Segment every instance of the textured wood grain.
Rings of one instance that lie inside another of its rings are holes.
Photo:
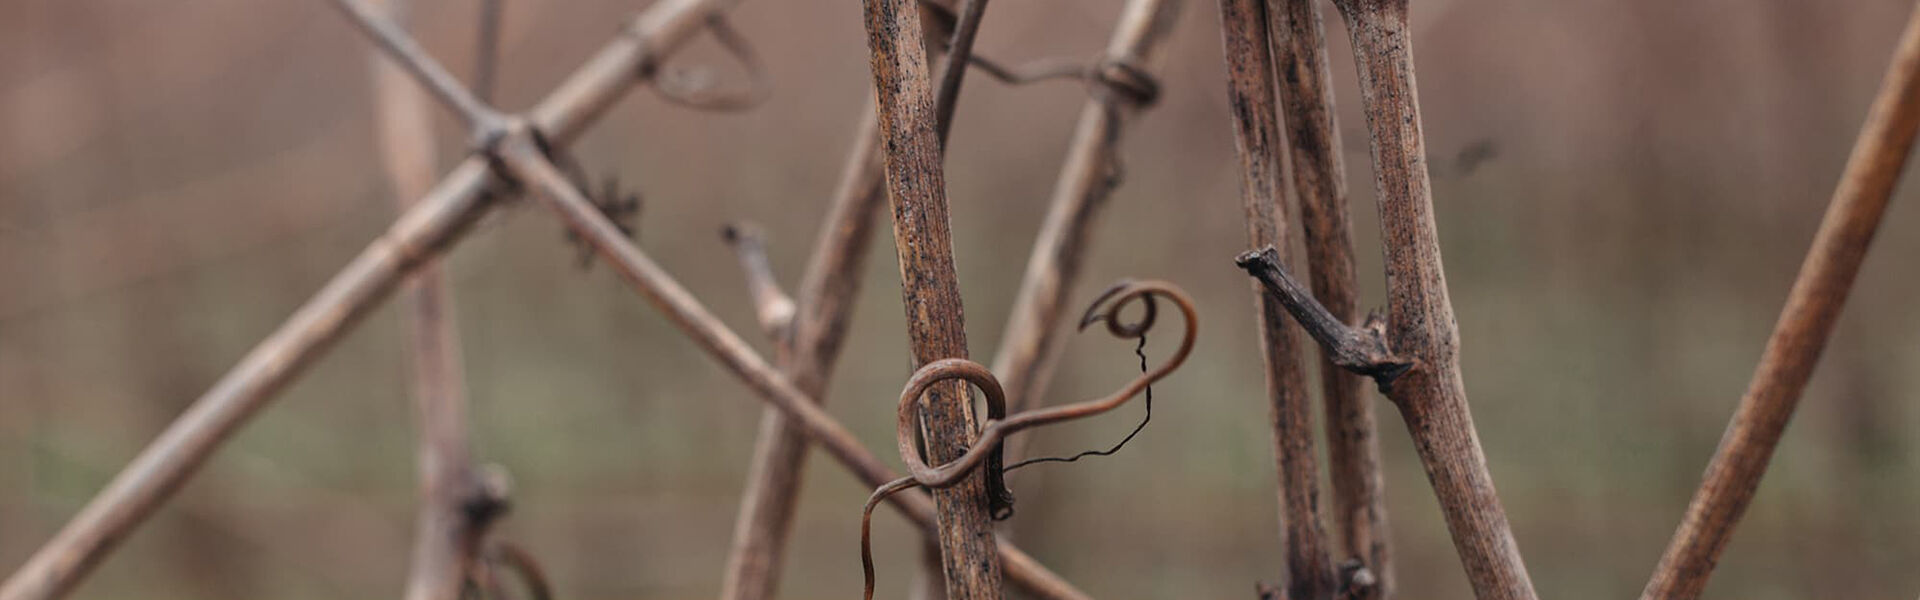
[[[1303,226],[1309,276],[1313,294],[1335,319],[1348,325],[1358,324],[1357,287],[1349,220],[1348,194],[1321,13],[1313,0],[1267,0],[1272,48],[1281,87],[1280,98],[1292,168],[1290,172]],[[1343,369],[1324,357],[1320,364],[1332,499],[1332,520],[1341,537],[1342,585],[1350,599],[1369,600],[1390,597],[1394,582],[1374,411],[1361,376]]]
[[[886,185],[893,215],[895,240],[914,367],[945,358],[966,358],[967,352],[963,312],[953,260],[937,122],[918,9],[914,0],[868,0],[865,4],[865,20],[885,159]],[[991,546],[993,538],[983,474],[974,473],[956,485],[935,490],[947,598],[958,600],[1001,598],[1001,565]],[[922,430],[927,456],[937,464],[958,458],[972,442],[975,430],[968,390],[959,382],[936,387],[922,402]]]
[[[1441,508],[1456,549],[1476,596],[1482,600],[1529,599],[1536,597],[1490,473],[1473,423],[1458,362],[1459,335],[1446,285],[1428,175],[1405,0],[1336,0],[1352,39],[1361,85],[1361,97],[1368,125],[1385,254],[1389,296],[1388,340],[1394,353],[1417,363],[1387,391],[1406,423]]]
[[[1327,600],[1335,591],[1334,568],[1328,550],[1318,508],[1318,469],[1314,453],[1311,411],[1299,341],[1282,303],[1252,282],[1260,331],[1260,346],[1279,483],[1279,503],[1286,563],[1286,597],[1292,600]],[[1280,249],[1280,261],[1289,247],[1285,209],[1281,199],[1286,153],[1279,126],[1276,73],[1269,47],[1269,27],[1264,0],[1221,0],[1223,42],[1228,78],[1228,98],[1233,119],[1242,200],[1250,246]]]

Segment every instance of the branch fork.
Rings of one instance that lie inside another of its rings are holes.
[[[1337,318],[1290,275],[1282,264],[1276,249],[1270,245],[1261,249],[1248,251],[1236,257],[1235,264],[1257,279],[1271,296],[1281,303],[1311,337],[1325,350],[1330,361],[1341,368],[1373,379],[1383,393],[1391,389],[1393,383],[1417,364],[1416,360],[1401,357],[1392,352],[1387,341],[1385,320],[1376,312],[1372,312],[1359,327],[1347,325]]]

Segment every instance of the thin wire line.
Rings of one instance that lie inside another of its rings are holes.
[[[1063,463],[1071,463],[1088,456],[1112,456],[1138,435],[1151,420],[1152,413],[1153,391],[1151,385],[1145,388],[1144,394],[1145,416],[1122,440],[1105,450],[1090,450],[1064,457],[1060,456],[1042,457],[1024,460],[1004,468],[1002,472],[1009,472],[1032,464],[1056,462]],[[1147,361],[1144,351],[1146,336],[1143,331],[1138,340],[1134,352],[1139,359],[1140,368],[1143,373],[1147,371]]]

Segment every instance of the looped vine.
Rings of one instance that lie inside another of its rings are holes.
[[[1157,368],[1147,370],[1110,395],[1065,405],[1032,410],[1009,416],[1005,414],[1005,394],[997,379],[986,366],[964,359],[943,359],[926,364],[909,378],[898,403],[896,441],[909,475],[877,487],[862,509],[861,556],[865,579],[865,599],[871,600],[874,589],[874,569],[871,552],[871,519],[873,508],[893,494],[912,487],[942,488],[953,485],[985,464],[991,512],[996,520],[1012,515],[1012,496],[1005,486],[1001,446],[1008,435],[1027,429],[1099,415],[1120,406],[1178,368],[1189,355],[1195,342],[1197,313],[1188,295],[1170,284],[1156,281],[1121,281],[1098,296],[1082,318],[1081,329],[1103,320],[1109,333],[1119,338],[1142,340],[1158,318],[1156,298],[1173,301],[1184,319],[1183,337],[1173,354]],[[958,379],[982,391],[989,414],[975,442],[959,458],[935,467],[924,463],[913,443],[918,399],[936,384]],[[1142,306],[1141,316],[1131,323],[1122,319],[1121,311],[1135,301]]]
[[[746,38],[731,26],[724,16],[716,13],[708,16],[706,28],[723,49],[741,65],[748,80],[745,88],[724,90],[717,89],[711,69],[701,68],[672,69],[654,73],[652,89],[663,99],[681,106],[698,110],[725,112],[745,111],[759,106],[771,97],[771,84],[760,58]]]

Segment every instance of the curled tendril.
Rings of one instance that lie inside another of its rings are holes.
[[[1121,281],[1099,295],[1081,319],[1080,329],[1104,320],[1109,333],[1123,339],[1141,339],[1157,320],[1156,296],[1174,303],[1181,311],[1185,331],[1175,352],[1158,367],[1143,373],[1112,394],[1067,405],[1032,410],[1006,417],[1004,390],[988,368],[968,359],[944,359],[925,364],[909,378],[898,403],[896,442],[909,474],[878,487],[863,507],[861,534],[862,563],[865,577],[864,598],[871,600],[874,589],[874,568],[871,555],[870,529],[872,509],[891,495],[912,487],[944,488],[955,484],[976,468],[986,463],[991,508],[997,520],[1011,514],[1012,498],[1005,488],[1001,464],[1002,444],[1006,437],[1022,430],[1094,416],[1117,408],[1182,365],[1192,350],[1196,335],[1197,313],[1189,297],[1176,287],[1162,281]],[[976,441],[959,458],[936,467],[925,464],[912,441],[917,415],[913,405],[934,385],[956,379],[969,383],[985,395],[989,415]],[[1126,322],[1120,312],[1131,302],[1138,302],[1144,309],[1137,321]]]

